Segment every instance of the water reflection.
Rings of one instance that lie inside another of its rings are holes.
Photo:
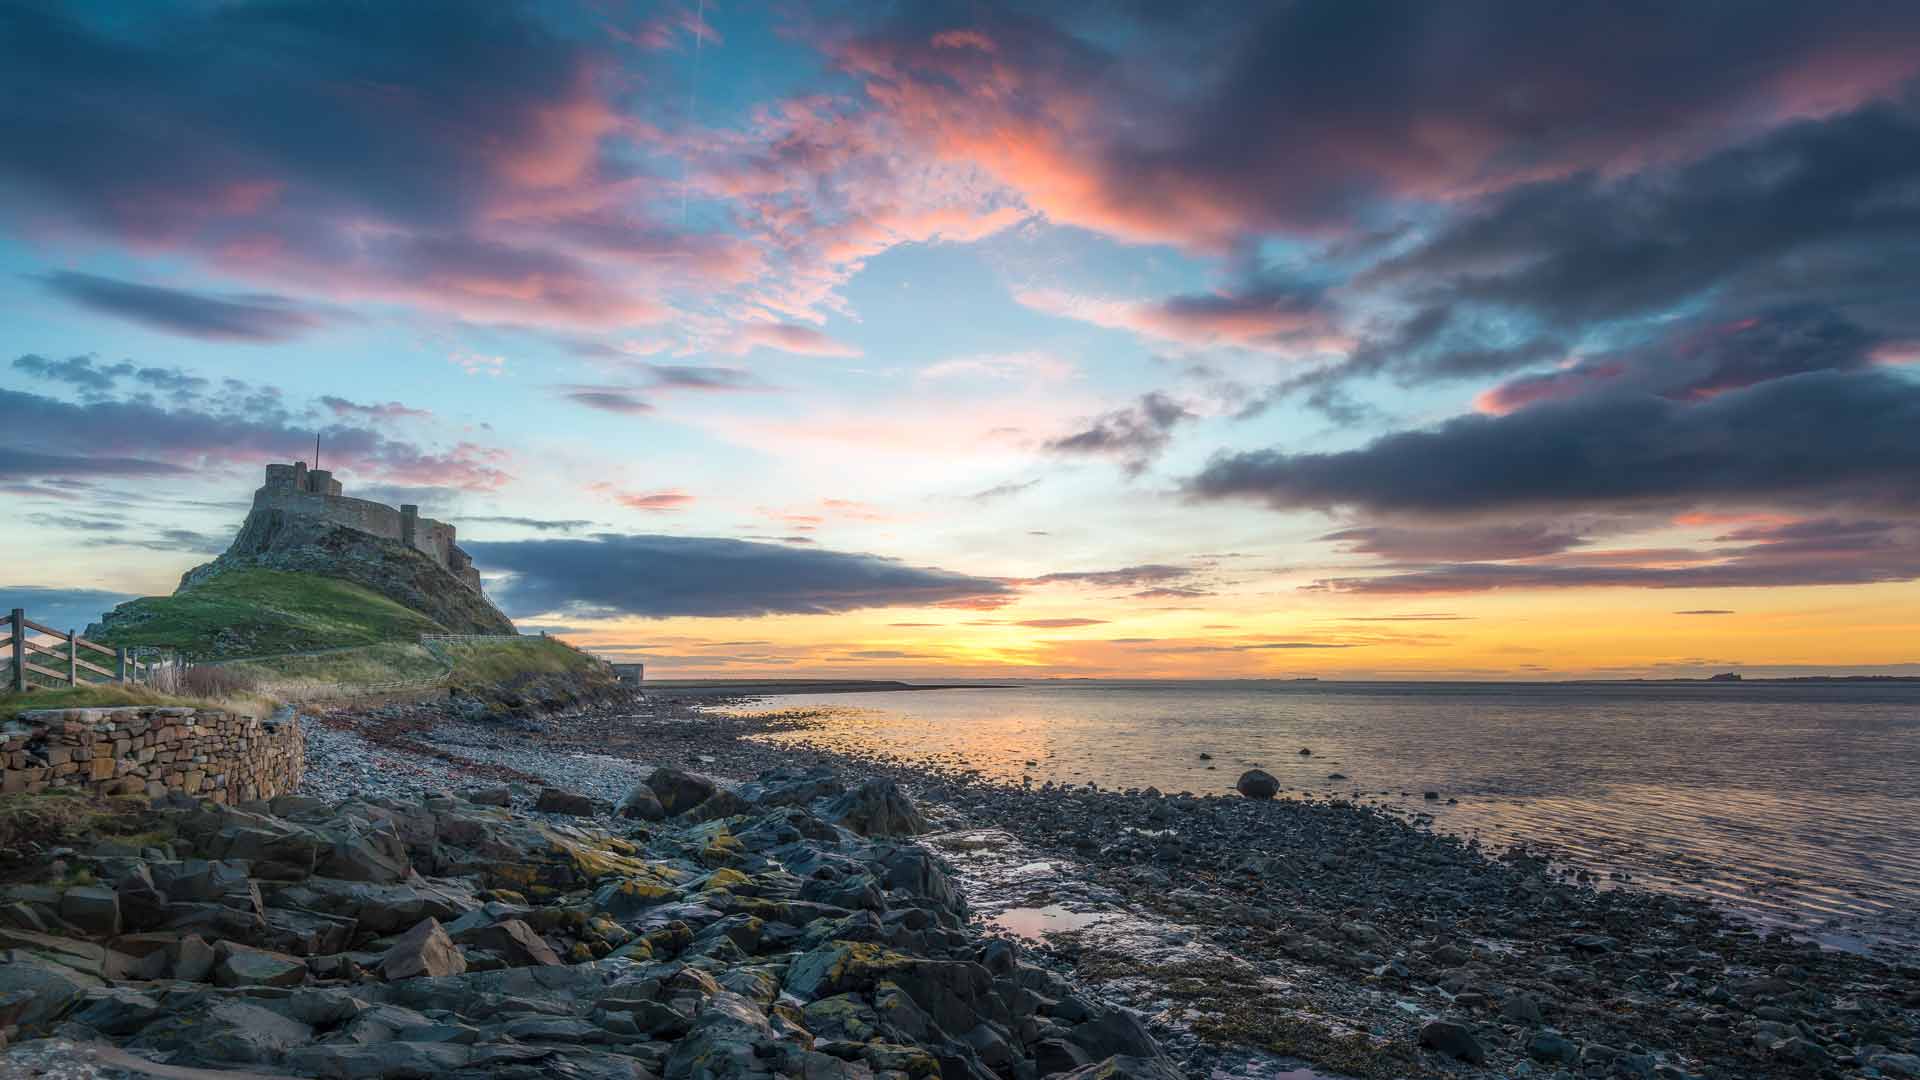
[[[1661,685],[1578,686],[1422,684],[1085,684],[863,695],[856,704],[837,698],[819,729],[769,737],[976,769],[992,779],[1226,793],[1246,768],[1266,768],[1292,797],[1338,797],[1370,802],[1500,846],[1519,841],[1546,846],[1603,885],[1619,882],[1715,897],[1818,936],[1878,935],[1920,944],[1920,687],[1909,684]],[[763,708],[819,708],[822,698],[770,698]]]

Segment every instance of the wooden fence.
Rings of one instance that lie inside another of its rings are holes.
[[[20,693],[32,687],[75,687],[108,683],[144,683],[154,681],[165,673],[177,671],[178,664],[171,656],[159,657],[146,650],[135,651],[103,645],[79,636],[72,629],[62,632],[27,618],[24,609],[12,609],[5,621],[6,636],[0,647],[9,650],[5,658],[5,689]]]

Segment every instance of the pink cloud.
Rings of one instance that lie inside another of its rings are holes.
[[[759,347],[808,356],[851,358],[862,354],[857,347],[832,338],[820,331],[807,327],[789,324],[762,323],[740,328],[719,347],[719,351],[731,355],[744,355]]]

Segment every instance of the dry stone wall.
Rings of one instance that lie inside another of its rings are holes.
[[[0,729],[0,793],[33,792],[61,789],[95,793],[157,796],[174,791],[227,805],[289,793],[299,786],[304,772],[304,745],[298,719],[287,709],[265,720],[227,711],[184,707],[119,707],[25,711]]]

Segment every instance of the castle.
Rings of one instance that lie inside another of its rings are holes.
[[[341,483],[329,471],[309,468],[304,461],[291,464],[267,464],[264,484],[253,496],[254,511],[275,510],[289,516],[312,518],[388,540],[400,542],[424,554],[476,593],[482,592],[480,577],[467,553],[455,544],[455,526],[419,516],[417,505],[407,504],[395,508],[381,503],[343,496]]]

